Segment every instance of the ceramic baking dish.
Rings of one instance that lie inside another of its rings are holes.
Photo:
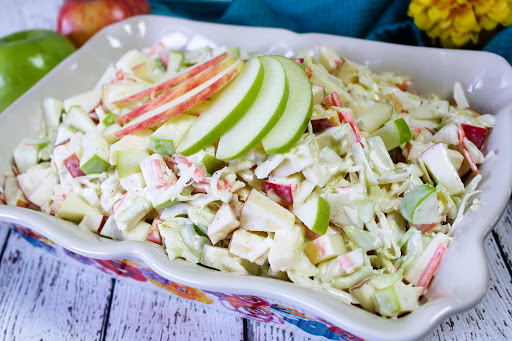
[[[342,55],[378,71],[392,71],[411,76],[415,88],[425,95],[432,93],[451,99],[454,82],[459,81],[466,91],[472,108],[480,112],[496,115],[496,126],[488,138],[484,152],[494,151],[496,155],[481,167],[480,206],[479,211],[469,211],[458,228],[446,255],[419,309],[404,317],[393,320],[370,314],[362,309],[339,302],[324,294],[278,280],[218,272],[181,260],[169,261],[162,249],[143,242],[114,241],[79,231],[74,224],[23,208],[0,206],[0,221],[27,227],[75,253],[97,259],[137,259],[163,277],[186,286],[219,293],[251,295],[284,303],[317,318],[342,331],[340,339],[407,340],[421,338],[446,317],[473,307],[483,298],[488,284],[488,269],[482,241],[499,219],[510,197],[512,181],[512,68],[503,58],[490,53],[436,49],[395,45],[322,34],[296,34],[287,30],[210,24],[158,16],[139,16],[104,29],[79,50],[64,61],[0,115],[0,174],[10,170],[12,152],[23,137],[38,137],[42,118],[40,107],[41,99],[49,95],[62,99],[92,88],[108,65],[116,60],[127,50],[150,46],[162,39],[170,46],[179,49],[226,45],[238,46],[251,52],[275,53],[289,56],[300,49],[329,44]]]

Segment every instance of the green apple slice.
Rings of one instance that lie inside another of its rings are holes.
[[[141,172],[141,170],[139,162],[143,160],[149,156],[148,150],[136,149],[124,149],[117,151],[117,168],[120,180],[135,173]]]
[[[379,136],[371,136],[367,138],[370,151],[370,159],[374,165],[375,169],[379,175],[383,175],[391,172],[395,170],[395,166],[385,145],[381,137]]]
[[[253,147],[273,128],[281,116],[286,105],[288,97],[288,87],[287,78],[283,66],[279,60],[270,56],[264,56],[259,58],[263,65],[264,75],[263,82],[261,88],[257,97],[253,104],[241,119],[228,131],[220,138],[216,156],[219,160],[230,160],[240,156]]]
[[[101,121],[105,126],[106,127],[110,126],[113,124],[114,124],[118,117],[117,115],[113,113],[109,113],[109,114],[105,116],[105,118]]]
[[[64,108],[63,102],[54,98],[48,97],[43,99],[42,104],[43,113],[46,125],[48,130],[50,131],[58,128]]]
[[[319,196],[310,200],[304,204],[294,209],[293,212],[297,217],[300,220],[311,230],[317,233],[322,235],[326,233],[329,224],[330,212],[330,206],[328,202],[323,198]]]
[[[109,150],[109,145],[99,132],[96,130],[92,130],[84,135],[82,142],[83,151],[80,164],[80,168],[85,174],[100,173],[106,170],[110,165],[108,161],[110,153]]]
[[[378,237],[371,233],[367,231],[358,229],[352,226],[344,227],[344,231],[355,244],[361,248],[366,252],[372,250],[376,250],[382,246],[382,241]]]
[[[203,157],[201,161],[205,167],[208,173],[211,175],[216,171],[222,168],[225,164],[226,163],[218,159],[214,156],[207,153],[203,156]]]
[[[372,133],[378,129],[391,117],[393,112],[393,108],[390,104],[382,102],[377,102],[367,111],[361,115],[357,121],[357,124],[360,129]]]
[[[431,224],[439,222],[439,213],[437,197],[437,193],[435,189],[427,185],[421,185],[416,187],[411,191],[406,194],[399,206],[399,211],[406,220],[415,225],[420,224]]]
[[[147,200],[141,197],[137,196],[129,206],[117,215],[116,220],[120,223],[128,224],[133,226],[141,220],[152,207],[151,203]]]
[[[190,128],[196,119],[196,117],[188,114],[182,114],[172,118],[165,123],[152,134],[150,138],[152,150],[160,154],[173,155],[175,152],[177,146]]]
[[[375,300],[377,307],[379,313],[384,316],[393,316],[398,314],[401,310],[400,302],[396,292],[394,286],[390,286],[375,291]]]
[[[65,119],[72,127],[81,132],[85,134],[89,131],[95,129],[96,125],[92,119],[91,119],[83,108],[79,106],[72,106],[69,110],[65,115]]]
[[[281,153],[291,148],[300,138],[304,132],[311,117],[313,100],[312,89],[311,83],[303,68],[297,63],[291,59],[280,56],[273,56],[281,62],[285,70],[288,81],[289,93],[285,109],[279,120],[269,133],[264,137],[262,141],[265,152],[272,154]]]
[[[373,133],[374,136],[380,136],[382,139],[388,151],[397,147],[400,145],[409,141],[412,139],[412,135],[409,126],[403,118],[401,118],[396,120],[386,123],[383,127]]]
[[[191,127],[188,134],[184,137],[178,148],[178,153],[186,156],[194,154],[215,141],[225,132],[238,122],[252,105],[260,90],[263,80],[263,66],[261,62],[258,58],[253,58],[248,61],[240,74],[232,81],[211,98],[210,105],[203,111],[199,117]]]

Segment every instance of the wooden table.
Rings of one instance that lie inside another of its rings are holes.
[[[4,340],[156,340],[285,340],[302,339],[302,337],[280,329],[219,312],[202,304],[190,302],[162,292],[139,287],[128,281],[114,279],[62,261],[30,245],[17,235],[4,227],[0,227],[0,337]],[[512,340],[512,201],[498,225],[485,241],[490,270],[490,280],[486,298],[475,308],[446,320],[425,339],[430,340]],[[0,14],[0,36],[19,30],[31,28],[55,28],[57,12],[63,0],[2,0]]]

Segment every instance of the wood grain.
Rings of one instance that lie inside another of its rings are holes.
[[[17,234],[12,233],[10,237],[0,265],[0,331],[4,340],[96,340],[100,337],[108,299],[111,289],[111,280],[107,276],[92,273],[87,270],[67,265],[61,262],[56,258],[39,249],[32,247]]]
[[[206,305],[178,298],[164,292],[154,291],[134,285],[125,281],[117,281],[115,286],[112,304],[106,336],[106,340],[234,340],[243,340],[243,325],[242,318],[233,315],[221,313]]]

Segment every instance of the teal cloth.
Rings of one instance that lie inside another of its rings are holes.
[[[152,13],[220,23],[253,26],[285,28],[299,33],[312,32],[325,33],[401,44],[423,46],[430,46],[430,40],[414,25],[412,20],[406,15],[410,0],[232,0],[149,0],[152,6]],[[483,50],[499,54],[512,63],[512,26],[502,30],[483,46]]]

